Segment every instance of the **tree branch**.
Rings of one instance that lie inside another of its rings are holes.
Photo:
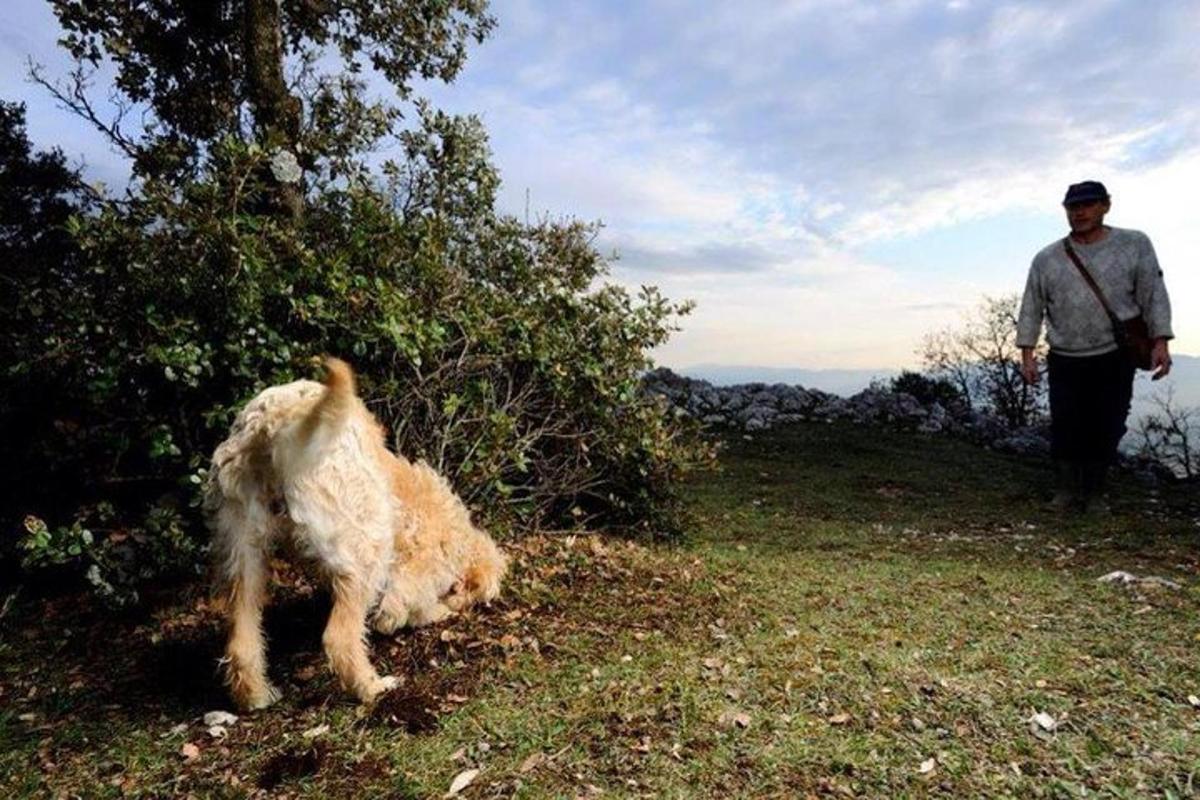
[[[116,109],[115,117],[106,122],[97,111],[88,96],[91,85],[91,78],[97,70],[88,71],[81,61],[77,61],[75,66],[69,74],[69,84],[65,86],[57,81],[52,81],[45,76],[43,66],[28,58],[27,68],[30,79],[47,90],[61,106],[89,122],[107,138],[109,142],[123,152],[131,159],[137,159],[142,152],[142,148],[137,141],[125,134],[121,127],[122,122],[130,110],[130,105],[115,96],[109,97]]]

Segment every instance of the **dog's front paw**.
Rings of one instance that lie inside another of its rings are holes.
[[[382,676],[373,681],[362,693],[360,697],[361,702],[366,703],[371,703],[378,699],[381,695],[397,687],[401,684],[401,679],[394,676]]]
[[[439,623],[454,615],[454,611],[442,602],[438,602],[411,610],[408,621],[412,626],[417,627]]]
[[[407,615],[402,617],[384,610],[380,610],[376,615],[373,621],[373,627],[375,631],[383,635],[390,635],[394,633],[405,625],[407,621]]]
[[[240,706],[246,711],[257,711],[268,707],[278,701],[282,695],[280,689],[269,683],[259,689],[248,693],[242,697],[238,698]]]

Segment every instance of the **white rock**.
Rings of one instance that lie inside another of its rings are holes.
[[[1174,581],[1158,576],[1145,576],[1139,580],[1144,584],[1156,585],[1165,588],[1173,590],[1178,590],[1182,588],[1180,584]]]
[[[238,717],[231,713],[224,711],[212,711],[205,714],[203,718],[204,725],[207,727],[220,726],[226,726],[234,724],[238,721]]]
[[[1056,730],[1058,723],[1053,716],[1044,712],[1037,712],[1031,717],[1030,722],[1045,731],[1052,732]]]
[[[1179,583],[1159,576],[1149,576],[1139,577],[1124,570],[1117,570],[1098,578],[1098,582],[1107,583],[1118,583],[1127,586],[1139,583],[1145,585],[1159,586],[1176,591],[1182,588]]]

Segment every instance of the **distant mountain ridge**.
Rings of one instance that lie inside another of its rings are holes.
[[[707,381],[715,386],[731,386],[752,383],[799,385],[807,389],[814,389],[843,396],[850,396],[867,387],[873,379],[889,380],[899,374],[899,370],[885,368],[871,369],[816,369],[743,365],[701,364],[688,367],[672,369],[684,376]]]
[[[1135,418],[1152,409],[1152,399],[1155,394],[1164,393],[1169,389],[1174,389],[1174,402],[1177,407],[1200,407],[1200,356],[1182,355],[1172,355],[1172,371],[1168,377],[1158,382],[1151,381],[1147,373],[1139,373],[1135,385],[1133,407],[1131,416]]]

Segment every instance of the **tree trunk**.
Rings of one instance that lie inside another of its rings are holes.
[[[244,44],[245,76],[249,100],[258,131],[265,141],[298,157],[297,146],[300,138],[301,118],[301,101],[289,93],[284,76],[281,14],[279,0],[244,0]],[[303,212],[303,180],[280,180],[278,172],[267,171],[266,181],[274,187],[273,207],[298,221]]]

